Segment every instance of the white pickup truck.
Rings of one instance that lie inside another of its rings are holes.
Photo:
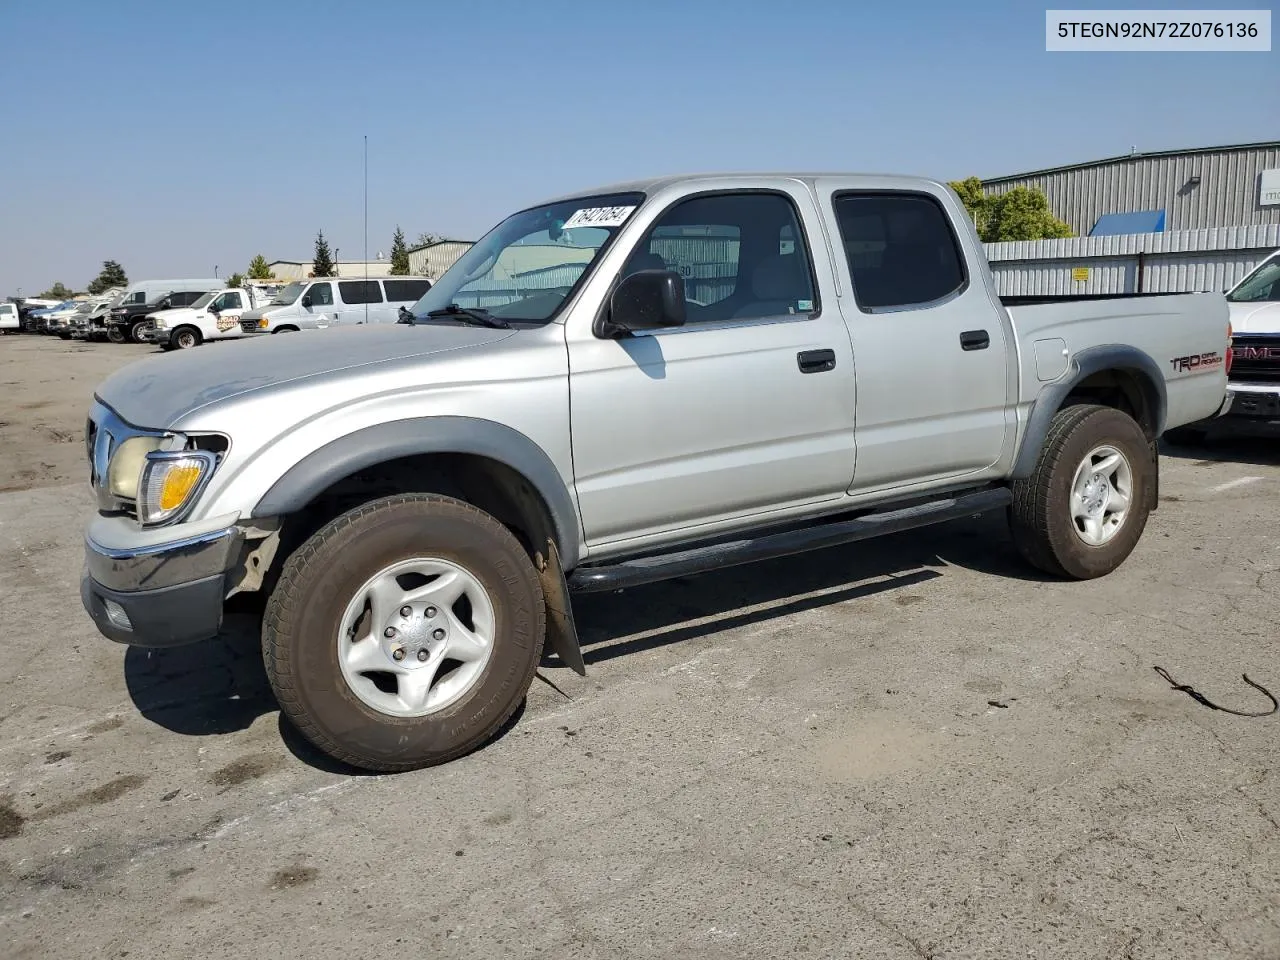
[[[265,602],[262,641],[267,672],[285,716],[330,756],[371,770],[403,770],[446,761],[484,744],[522,702],[546,647],[576,671],[584,671],[570,593],[618,589],[868,538],[993,510],[1007,512],[1013,542],[1030,564],[1061,578],[1105,576],[1131,555],[1158,500],[1157,440],[1165,430],[1215,415],[1225,403],[1229,313],[1223,294],[1161,295],[1008,306],[999,299],[975,229],[954,192],[934,180],[889,176],[793,174],[677,176],[584,191],[514,212],[465,253],[412,308],[412,323],[339,328],[322,337],[249,337],[206,357],[186,353],[141,360],[100,384],[90,411],[85,442],[99,511],[88,527],[82,602],[103,635],[126,644],[161,646],[215,639],[229,595],[257,592]]]
[[[241,325],[241,316],[258,306],[253,287],[241,288],[228,288],[204,294],[188,307],[168,309],[147,315],[144,326],[139,329],[136,337],[145,342],[152,342],[166,350],[177,349],[190,349],[208,341],[239,338],[245,335]]]

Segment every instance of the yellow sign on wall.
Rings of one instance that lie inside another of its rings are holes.
[[[1090,271],[1088,267],[1076,267],[1072,269],[1072,280],[1078,282],[1083,282],[1089,280]]]

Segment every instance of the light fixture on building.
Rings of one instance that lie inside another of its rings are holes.
[[[1192,174],[1187,182],[1187,186],[1198,186],[1201,182],[1201,178],[1199,174]]]

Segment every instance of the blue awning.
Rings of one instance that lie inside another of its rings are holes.
[[[1164,232],[1165,222],[1165,210],[1159,210],[1105,214],[1099,217],[1090,232],[1089,236],[1105,236]]]

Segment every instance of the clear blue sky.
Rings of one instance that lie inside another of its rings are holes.
[[[347,260],[362,255],[362,136],[369,137],[369,252],[388,251],[394,226],[473,239],[514,208],[560,192],[634,176],[711,169],[837,169],[919,173],[939,177],[988,176],[1142,150],[1280,138],[1280,54],[1051,54],[1044,51],[1044,4],[1018,2],[857,4],[846,0],[607,0],[455,0],[451,2],[131,2],[127,0],[0,0],[0,295],[37,293],[58,279],[81,290],[108,257],[123,262],[131,278],[230,275],[260,251],[269,259],[309,259],[318,228]]]

